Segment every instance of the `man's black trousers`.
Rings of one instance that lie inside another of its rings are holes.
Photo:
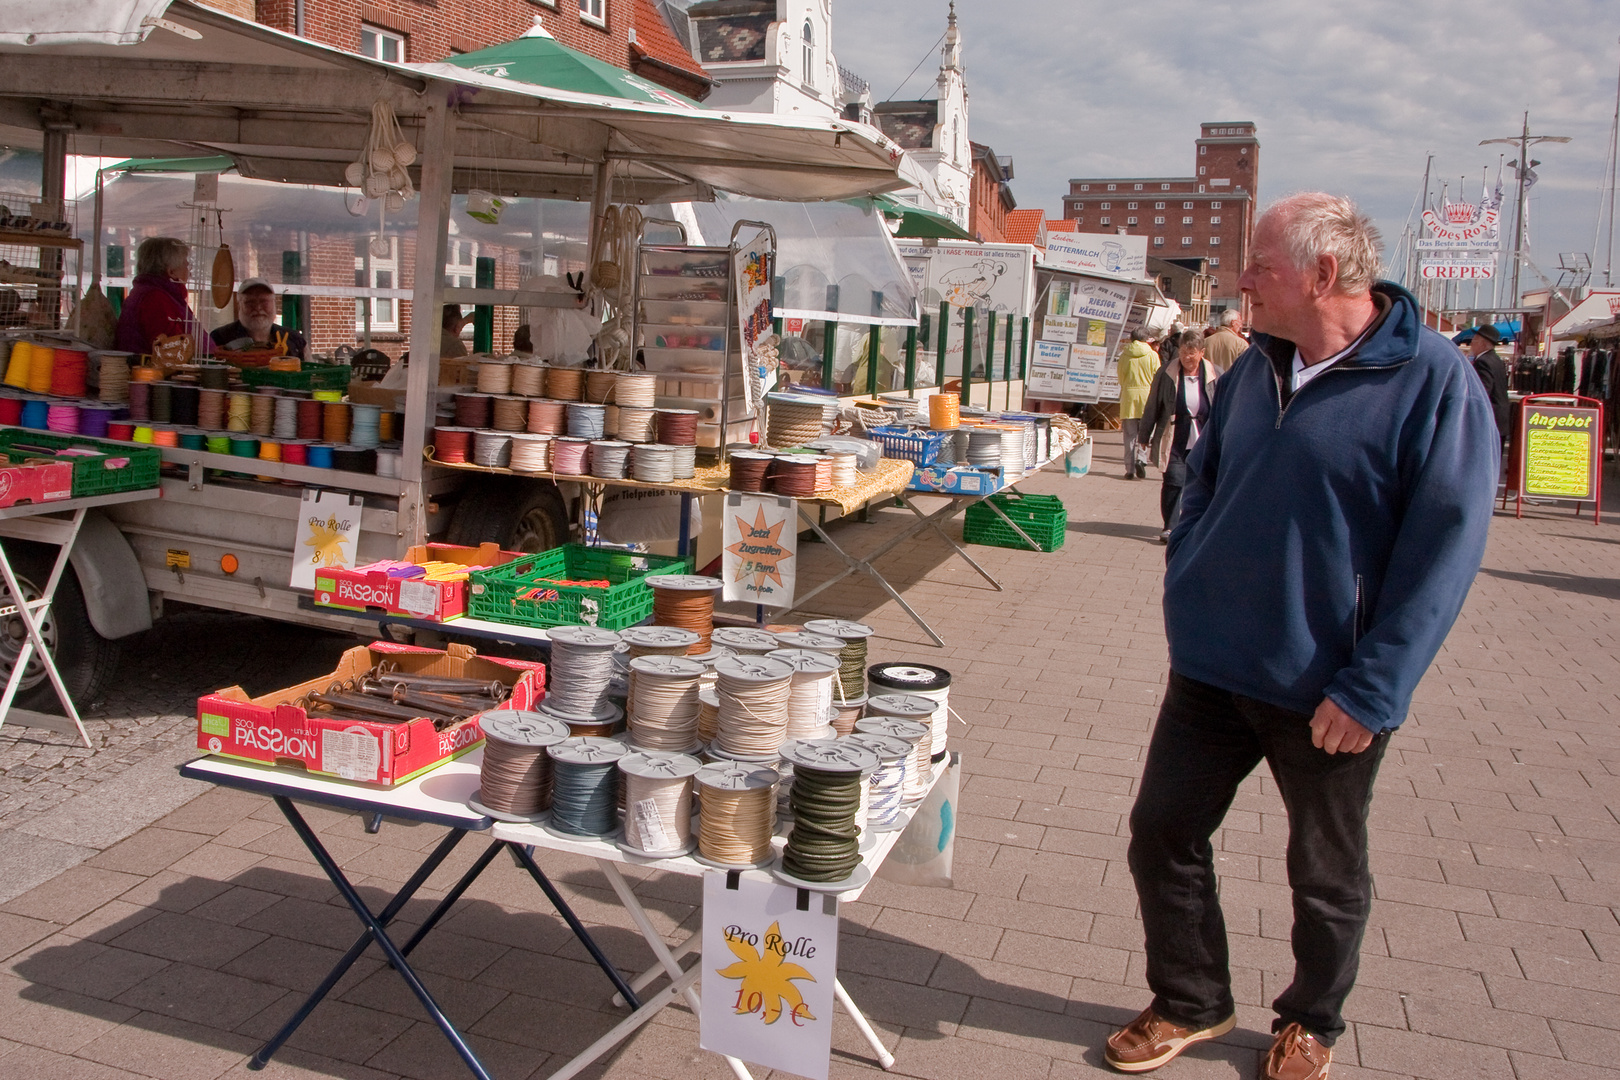
[[[1210,841],[1244,780],[1263,758],[1268,763],[1288,813],[1287,873],[1293,891],[1295,980],[1275,1001],[1276,1029],[1295,1021],[1328,1046],[1345,1030],[1341,1010],[1358,973],[1358,953],[1371,903],[1366,824],[1375,776],[1389,739],[1380,734],[1364,752],[1329,754],[1311,745],[1310,716],[1237,695],[1173,673],[1153,734],[1131,821],[1129,864],[1137,887],[1146,935],[1147,977],[1156,1011],[1173,1022],[1203,1029],[1234,1013],[1226,938]]]

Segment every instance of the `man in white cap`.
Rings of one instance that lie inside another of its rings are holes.
[[[242,281],[236,299],[237,320],[213,331],[210,336],[217,347],[235,350],[275,346],[279,342],[285,341],[287,355],[307,358],[307,343],[302,333],[279,326],[275,320],[275,296],[271,285],[262,278],[254,277]]]

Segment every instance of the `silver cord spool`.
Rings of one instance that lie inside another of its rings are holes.
[[[605,406],[601,404],[587,403],[570,403],[567,408],[568,426],[568,433],[570,437],[597,441],[603,437],[605,420]]]
[[[775,635],[779,647],[785,649],[814,651],[836,658],[841,654],[845,641],[837,637],[798,631],[779,633]]]
[[[642,855],[668,857],[686,854],[694,849],[696,841],[692,828],[694,797],[694,777],[702,766],[696,758],[685,754],[633,751],[618,761],[625,797],[623,839],[618,842],[622,850]]]
[[[623,441],[601,440],[591,443],[590,462],[591,476],[607,479],[623,479],[626,475],[631,444]]]
[[[890,831],[902,827],[910,821],[903,808],[905,782],[914,754],[914,745],[902,739],[876,734],[857,733],[848,737],[848,741],[873,752],[879,758],[879,766],[868,779],[868,798],[866,806],[866,827],[874,831]]]
[[[891,662],[874,665],[868,669],[868,681],[874,695],[914,694],[933,700],[937,706],[931,722],[932,738],[930,753],[933,761],[942,760],[946,747],[950,712],[948,698],[952,676],[950,672],[934,665],[905,662]]]
[[[673,447],[657,444],[646,444],[633,447],[631,453],[631,465],[633,478],[638,481],[655,484],[671,482],[675,478],[675,456]]]
[[[615,711],[606,697],[613,672],[613,651],[620,641],[620,635],[616,632],[593,627],[555,627],[550,633],[551,646],[550,689],[542,707],[548,713],[566,720],[595,721]]]
[[[474,433],[474,463],[485,468],[504,468],[510,464],[512,449],[512,437],[504,432],[489,430],[479,430]]]
[[[549,471],[551,466],[551,448],[554,436],[520,433],[514,433],[511,437],[511,455],[509,465],[516,472],[540,473]]]
[[[699,683],[704,666],[683,656],[637,656],[630,661],[631,674],[627,714],[630,738],[636,747],[673,753],[690,753],[698,747]]]

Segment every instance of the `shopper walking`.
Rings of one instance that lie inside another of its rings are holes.
[[[1138,435],[1140,424],[1149,389],[1159,368],[1159,356],[1150,343],[1148,332],[1139,327],[1131,332],[1130,339],[1119,355],[1117,374],[1120,390],[1119,404],[1124,456],[1124,475],[1127,480],[1146,478],[1145,458]]]
[[[1205,341],[1206,355],[1218,374],[1225,374],[1240,355],[1247,350],[1249,342],[1241,333],[1241,314],[1235,309],[1227,309],[1218,316],[1215,330]]]
[[[1261,216],[1239,285],[1250,300],[1255,342],[1221,383],[1207,427],[1190,456],[1181,520],[1171,537],[1163,595],[1171,671],[1131,818],[1129,857],[1145,928],[1150,1007],[1107,1042],[1106,1058],[1121,1071],[1145,1072],[1235,1025],[1227,947],[1210,842],[1244,778],[1265,759],[1288,812],[1287,868],[1294,899],[1294,979],[1273,1002],[1275,1039],[1261,1072],[1267,1080],[1325,1080],[1334,1042],[1346,1027],[1340,1010],[1353,985],[1371,896],[1366,827],[1375,776],[1394,729],[1404,720],[1416,685],[1451,627],[1480,564],[1500,461],[1494,418],[1481,384],[1454,346],[1424,326],[1415,298],[1395,284],[1373,281],[1379,264],[1377,231],[1349,200],[1313,192],[1284,199]]]
[[[1171,443],[1162,474],[1161,499],[1162,530],[1159,535],[1160,543],[1167,543],[1178,517],[1187,475],[1187,459],[1208,421],[1218,374],[1206,359],[1205,340],[1199,330],[1185,331],[1177,345],[1177,358],[1157,372],[1148,393],[1138,435],[1143,454],[1153,441],[1169,432]]]
[[[1472,364],[1485,389],[1492,406],[1499,437],[1505,441],[1508,437],[1510,422],[1510,401],[1508,391],[1508,375],[1505,364],[1494,348],[1501,340],[1501,335],[1494,325],[1488,323],[1478,328],[1467,344]]]

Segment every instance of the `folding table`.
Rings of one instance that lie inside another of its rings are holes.
[[[876,560],[925,531],[933,531],[998,592],[1004,587],[954,539],[942,527],[945,522],[963,512],[968,506],[988,500],[990,496],[1010,490],[1045,466],[1051,461],[1039,463],[1021,477],[993,492],[965,494],[917,488],[906,488],[894,493],[894,498],[917,518],[899,533],[862,557],[852,555],[834,541],[816,516],[806,512],[806,504],[816,504],[815,498],[797,500],[798,516],[845,565],[843,570],[795,599],[790,611],[802,610],[813,597],[857,572],[864,574],[882,588],[938,646],[943,647],[946,642],[901,595],[873,565]],[[1040,546],[993,502],[985,502],[1033,551],[1041,551]],[[912,498],[918,494],[946,499],[946,505],[927,514],[915,504]]]
[[[66,733],[75,729],[87,748],[92,745],[41,632],[88,510],[95,507],[160,498],[161,489],[154,488],[0,508],[0,536],[57,545],[59,549],[50,574],[37,600],[26,601],[8,556],[0,546],[0,571],[11,601],[0,609],[0,617],[17,617],[25,633],[0,702],[0,726],[8,719],[18,724],[42,727]],[[64,709],[65,717],[11,707],[35,651]]]
[[[291,770],[205,757],[180,766],[183,776],[270,797],[365,928],[349,950],[278,1033],[250,1058],[249,1069],[262,1069],[374,941],[476,1078],[493,1080],[488,1071],[412,969],[406,959],[503,849],[507,848],[530,875],[631,1008],[642,1007],[634,989],[614,967],[534,859],[527,841],[495,838],[402,947],[395,943],[385,929],[468,833],[489,830],[493,819],[467,808],[466,800],[478,791],[481,749],[393,789],[377,789]],[[303,802],[366,814],[368,831],[375,832],[386,817],[447,827],[449,831],[380,913],[369,908],[300,813],[294,803]]]

